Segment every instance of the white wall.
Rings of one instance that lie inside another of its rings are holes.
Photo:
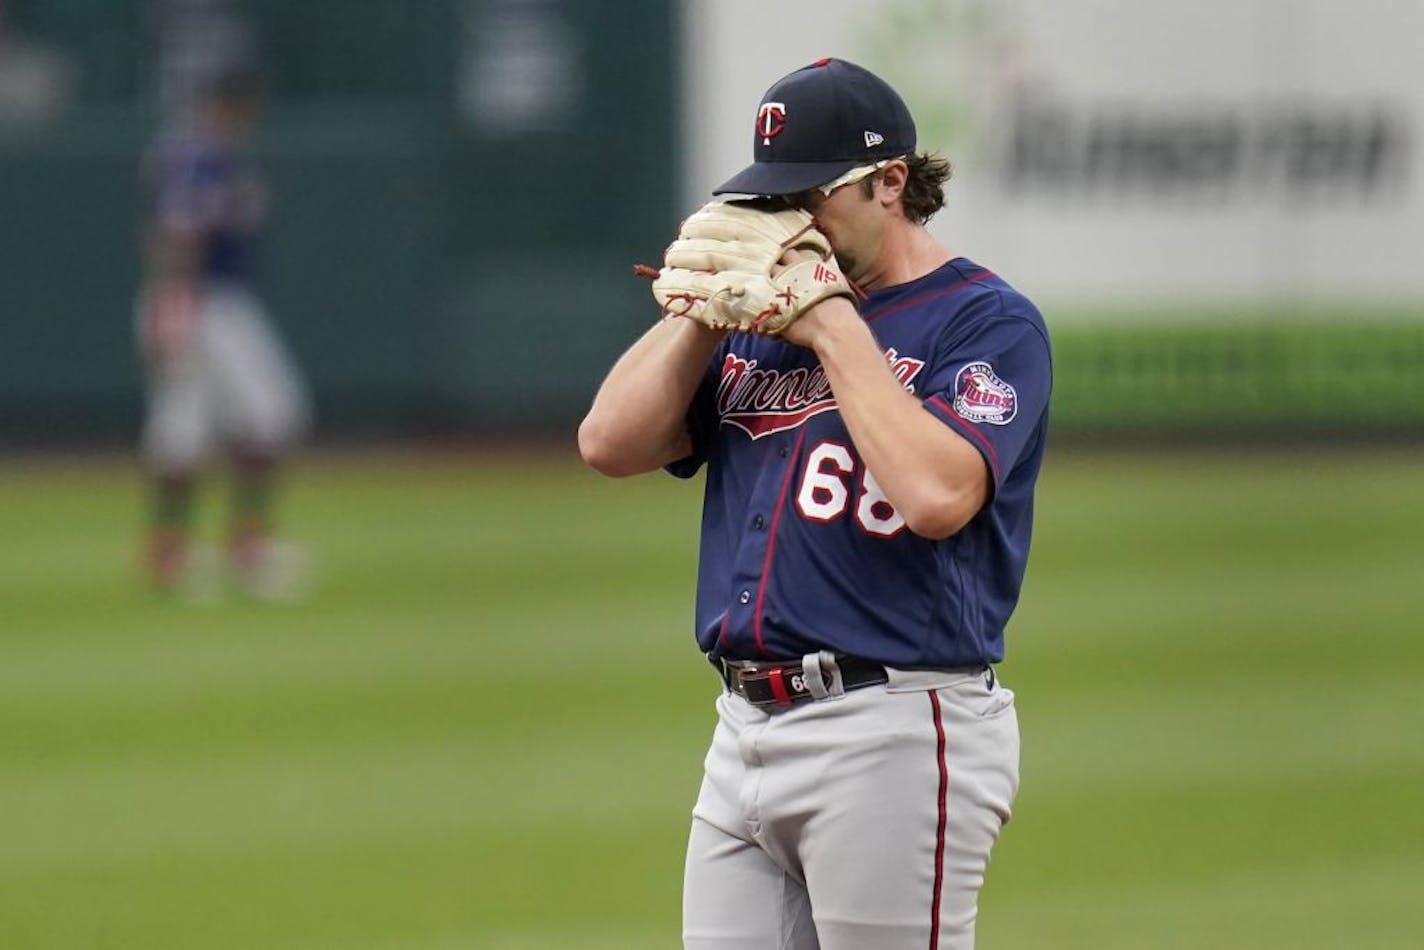
[[[1056,300],[1178,300],[1184,297],[1424,297],[1424,1],[1402,0],[687,0],[686,205],[696,207],[716,184],[750,161],[753,119],[763,91],[777,78],[824,55],[841,56],[873,69],[896,85],[917,118],[922,148],[943,150],[957,165],[948,207],[931,226],[942,239],[1031,292]],[[1014,160],[1036,142],[1040,158],[1025,165]],[[1034,124],[1020,121],[1029,107],[1043,117]]]

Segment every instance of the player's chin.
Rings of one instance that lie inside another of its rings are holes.
[[[847,251],[841,250],[834,250],[834,256],[841,271],[848,276],[856,272],[857,260],[853,254]]]

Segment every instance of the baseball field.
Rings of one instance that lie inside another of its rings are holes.
[[[677,947],[681,852],[717,686],[688,632],[700,487],[656,476],[615,483],[583,471],[567,453],[524,455],[329,454],[303,460],[283,507],[285,527],[311,557],[310,591],[300,603],[260,603],[228,595],[158,601],[139,586],[134,549],[142,515],[136,466],[123,456],[8,460],[0,465],[0,940],[6,950],[98,948],[277,950],[635,950]],[[1024,741],[1023,787],[982,896],[981,948],[1395,950],[1424,944],[1424,453],[1393,450],[1264,453],[1084,452],[1052,454],[1042,479],[1036,547],[1002,678],[1017,690]],[[212,535],[220,492],[206,495]]]

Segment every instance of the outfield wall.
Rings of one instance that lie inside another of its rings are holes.
[[[870,5],[852,0],[726,0],[688,5],[689,81],[682,110],[689,155],[682,200],[689,208],[751,157],[755,109],[768,85],[791,69],[830,54],[859,62],[893,81],[917,117],[921,148],[950,156],[957,171],[932,230],[948,245],[1001,273],[1041,303],[1057,340],[1055,418],[1058,428],[1121,432],[1227,429],[1424,432],[1424,96],[1415,49],[1424,29],[1424,5],[1386,0],[1203,0],[886,0]]]
[[[946,209],[932,226],[948,244],[997,270],[1043,305],[1057,342],[1055,423],[1061,430],[1217,430],[1228,427],[1422,432],[1424,282],[1424,85],[1416,81],[1413,46],[1424,32],[1424,5],[1387,0],[1211,0],[1187,5],[1170,0],[682,0],[420,0],[352,5],[341,0],[154,0],[150,2],[7,0],[0,53],[0,445],[134,439],[142,401],[129,312],[138,279],[136,166],[170,82],[152,11],[228,7],[251,22],[268,72],[272,108],[260,142],[276,195],[264,256],[267,295],[316,391],[322,434],[341,437],[487,433],[567,437],[610,362],[653,316],[645,284],[628,276],[632,261],[655,261],[678,219],[749,158],[754,110],[765,87],[786,71],[830,53],[861,61],[894,80],[918,115],[923,146],[944,150],[958,166]],[[54,80],[52,101],[5,82],[18,38]],[[15,108],[53,113],[25,123],[3,118]]]
[[[948,243],[986,261],[1047,302],[1099,304],[1106,300],[1155,304],[1238,298],[1424,299],[1419,249],[1424,239],[1424,84],[1419,81],[1417,45],[1424,32],[1424,4],[1382,0],[1200,0],[886,0],[870,5],[855,0],[725,0],[689,4],[692,77],[683,113],[689,148],[685,203],[691,204],[750,158],[755,110],[765,87],[790,69],[829,54],[860,62],[893,81],[918,119],[921,148],[946,153],[957,166],[947,208],[933,226]]]
[[[136,439],[141,409],[140,373],[133,346],[132,303],[138,283],[139,155],[158,127],[157,108],[170,85],[160,21],[223,10],[247,24],[266,71],[269,107],[258,145],[273,189],[272,217],[260,249],[266,297],[316,392],[320,433],[343,438],[437,433],[570,433],[571,421],[618,352],[651,320],[646,282],[631,277],[631,262],[656,259],[676,221],[675,8],[661,0],[593,4],[564,0],[132,0],[0,0],[5,19],[0,37],[0,445]],[[71,78],[50,97],[27,94],[6,62],[32,63],[31,87],[40,90],[47,63]]]

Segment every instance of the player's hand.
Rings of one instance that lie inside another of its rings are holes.
[[[139,306],[140,327],[144,356],[152,365],[170,362],[186,349],[196,338],[201,312],[201,298],[196,288],[186,281],[168,281],[146,288],[142,293]]]
[[[825,297],[804,310],[799,317],[785,328],[781,334],[781,339],[813,350],[823,333],[841,319],[860,320],[858,312],[848,299],[840,296]],[[809,251],[787,250],[773,269],[773,276],[815,257]],[[830,263],[835,264],[834,257]]]
[[[854,297],[854,292],[836,264],[828,239],[818,230],[810,214],[798,209],[767,210],[742,202],[710,202],[684,222],[678,238],[668,249],[653,291],[664,314],[686,316],[716,330],[728,329],[772,335],[781,334],[813,305],[832,296]],[[787,259],[788,252],[800,252]]]

